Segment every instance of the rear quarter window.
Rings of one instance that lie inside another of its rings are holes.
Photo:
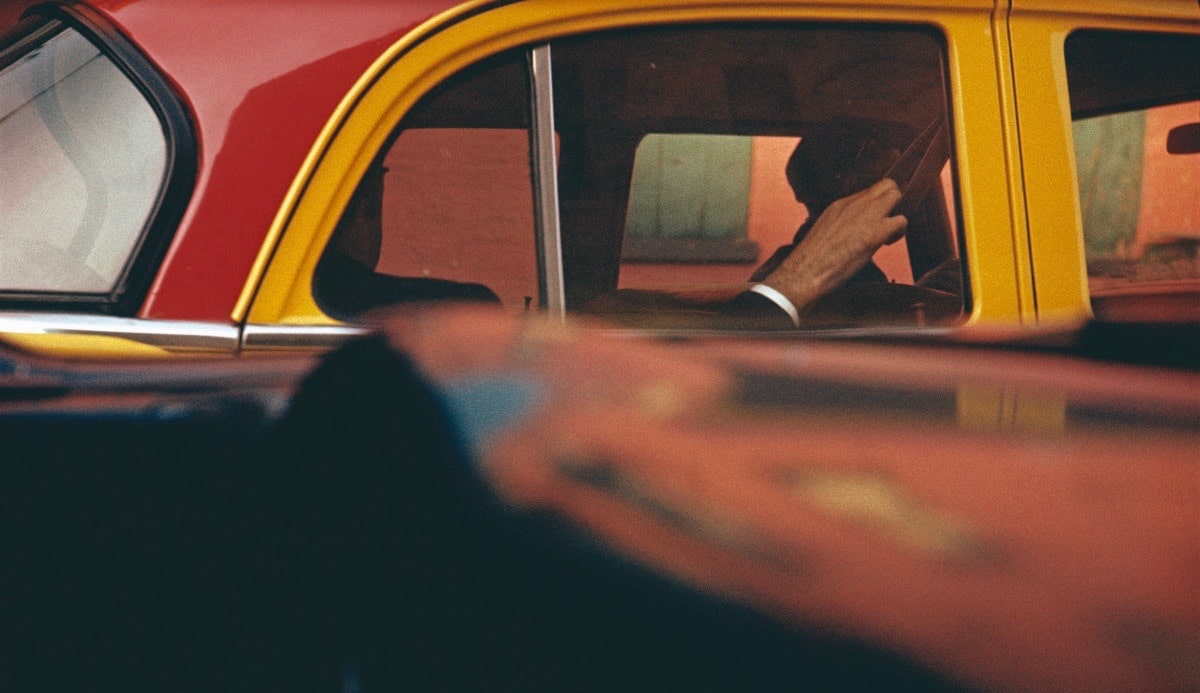
[[[1072,111],[1078,191],[1086,251],[1089,291],[1094,311],[1102,318],[1158,320],[1180,316],[1179,307],[1195,318],[1200,317],[1200,153],[1168,149],[1171,133],[1200,122],[1200,36],[1102,31],[1079,31],[1069,36],[1065,46]]]
[[[0,170],[6,183],[0,198],[0,285],[4,290],[100,293],[112,290],[152,207],[165,172],[166,142],[155,114],[128,79],[86,39],[70,29],[62,31],[0,74]]]
[[[191,148],[181,146],[181,126],[164,114],[163,100],[145,80],[134,82],[132,61],[152,72],[131,47],[111,48],[93,37],[110,33],[55,20],[28,20],[26,33],[9,42],[0,55],[0,227],[0,304],[10,307],[93,308],[134,311],[140,289],[147,285],[159,252],[175,223],[162,212],[170,183],[181,179]],[[157,75],[151,74],[157,87],[166,90]],[[187,119],[182,113],[174,116],[180,123]]]

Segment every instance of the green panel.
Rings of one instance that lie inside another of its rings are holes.
[[[1114,255],[1120,247],[1127,247],[1134,239],[1140,207],[1146,125],[1145,111],[1131,112],[1081,120],[1074,123],[1074,135],[1079,193],[1088,257]]]
[[[644,138],[638,149],[634,168],[626,235],[656,238],[721,239],[728,240],[744,238],[748,211],[752,140],[748,136],[668,135],[651,134]]]
[[[626,236],[654,238],[659,236],[659,200],[661,188],[663,136],[648,135],[639,145],[636,151],[626,221]]]

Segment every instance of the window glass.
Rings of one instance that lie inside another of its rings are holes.
[[[452,300],[499,302],[516,312],[539,303],[530,159],[529,90],[525,57],[519,52],[488,60],[447,81],[417,104],[395,132],[359,186],[318,267],[313,292],[320,306],[336,317],[347,318],[384,305],[406,302]]]
[[[43,292],[73,294],[104,294],[113,290],[124,273],[165,180],[167,147],[164,131],[152,107],[126,76],[90,42],[72,29],[63,29],[0,70],[0,205],[0,292]]]
[[[1171,315],[1171,304],[1200,306],[1200,154],[1195,147],[1196,128],[1200,128],[1200,38],[1176,35],[1083,31],[1067,37],[1066,55],[1072,110],[1078,188],[1093,308],[1100,317],[1129,317],[1154,318]],[[1183,146],[1190,130],[1193,147]]]
[[[806,327],[932,322],[959,319],[963,309],[962,275],[951,173],[943,42],[936,32],[920,27],[798,24],[763,27],[740,25],[650,28],[569,38],[552,43],[556,127],[560,141],[559,188],[568,309],[659,323],[659,313],[724,313],[728,303],[773,271],[807,232],[807,221],[833,202],[891,176],[911,191],[903,202],[910,229],[902,241],[885,246],[844,284],[801,311]],[[928,151],[918,176],[913,168]]]

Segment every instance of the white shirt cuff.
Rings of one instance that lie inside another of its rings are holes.
[[[794,326],[798,328],[800,325],[800,318],[797,310],[793,303],[783,294],[771,287],[764,284],[755,284],[749,291],[761,295],[773,302],[788,314]]]

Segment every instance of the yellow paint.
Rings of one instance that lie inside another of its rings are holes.
[[[163,349],[118,337],[98,335],[60,334],[4,334],[2,338],[6,344],[20,350],[47,356],[77,359],[81,358],[98,359],[139,359],[168,357],[178,355]]]
[[[1012,125],[1010,88],[1005,57],[1000,49],[1004,44],[1004,25],[988,16],[949,34],[948,43],[951,80],[956,169],[963,220],[963,251],[972,301],[970,323],[1013,323],[1021,320],[1025,280],[1017,269],[1020,264],[1019,250],[1013,239],[1014,228],[1020,225],[1019,204],[1012,199],[1019,189],[1012,186],[1012,162],[1010,154],[1016,131]]]
[[[993,432],[1012,432],[1046,434],[1065,431],[1066,422],[1066,401],[1064,397],[1047,393],[1023,392],[997,387],[966,386],[958,388],[956,400],[958,424],[967,430]]]
[[[1021,152],[1011,72],[1011,52],[1007,8],[997,8],[992,23],[995,39],[990,48],[994,51],[997,90],[1000,106],[997,116],[1002,132],[1002,159],[1005,169],[1007,195],[1002,199],[1011,218],[1008,233],[1011,265],[1007,280],[1012,288],[1014,303],[1009,306],[1008,314],[1012,322],[1027,324],[1036,321],[1036,307],[1030,267],[1024,193],[1021,181]],[[999,282],[1003,273],[998,271],[986,277]],[[991,287],[981,287],[986,295]]]
[[[1200,5],[1194,0],[1011,0],[1015,13],[1036,13],[1065,15],[1070,14],[1089,23],[1097,19],[1110,24],[1115,28],[1133,28],[1140,20],[1182,20],[1193,24],[1200,20]]]
[[[1076,29],[1093,29],[1200,33],[1200,5],[1193,0],[1090,0],[1014,0],[1010,25],[1017,113],[1019,119],[1023,167],[1022,178],[1026,200],[1030,262],[1035,284],[1038,318],[1041,323],[1074,322],[1091,315],[1084,255],[1082,223],[1078,200],[1069,97],[1063,48],[1067,36]]]

